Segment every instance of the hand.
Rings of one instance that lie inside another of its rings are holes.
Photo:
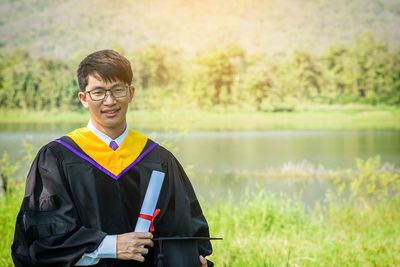
[[[200,258],[201,267],[207,267],[207,260],[202,256],[198,257]]]
[[[144,262],[144,257],[141,255],[145,255],[150,251],[146,248],[140,246],[146,245],[152,247],[154,244],[152,240],[153,236],[150,232],[128,232],[130,233],[125,233],[117,236],[117,258],[124,260],[135,260],[140,262]]]

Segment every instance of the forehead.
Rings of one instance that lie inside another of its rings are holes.
[[[100,76],[96,75],[88,75],[88,81],[86,89],[91,89],[100,87],[101,88],[105,88],[105,89],[113,87],[115,85],[120,84],[124,84],[124,83],[118,80],[109,82],[102,79]]]

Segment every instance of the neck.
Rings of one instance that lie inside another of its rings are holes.
[[[92,123],[95,128],[105,134],[111,138],[115,140],[117,138],[122,135],[126,128],[126,122],[115,127],[106,127],[98,124],[94,121],[92,119]]]

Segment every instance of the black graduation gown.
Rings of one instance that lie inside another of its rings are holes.
[[[139,214],[152,171],[157,170],[166,173],[157,206],[160,210],[154,221],[155,230],[153,233],[154,237],[185,236],[209,236],[209,228],[191,184],[182,167],[170,152],[158,145],[139,162],[122,175],[118,180],[112,179],[106,174],[59,143],[51,141],[39,151],[32,165],[27,178],[25,194],[21,208],[17,218],[14,240],[12,247],[12,256],[16,266],[74,266],[84,253],[89,253],[95,250],[107,234],[120,234],[133,231]],[[157,241],[149,251],[144,263],[114,259],[101,259],[96,266],[155,266],[157,255]],[[211,242],[201,240],[196,243],[198,255],[209,256],[212,252]],[[64,135],[60,140],[69,145],[84,155],[89,156],[70,138]],[[186,251],[185,246],[178,246],[173,257],[185,256],[191,248]],[[163,266],[171,266],[177,261],[166,259]],[[143,152],[155,143],[148,139]],[[176,258],[181,266],[189,267],[180,259]]]

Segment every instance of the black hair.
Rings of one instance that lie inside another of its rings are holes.
[[[111,50],[102,50],[93,53],[84,58],[80,64],[77,71],[77,75],[79,86],[81,91],[84,92],[86,87],[88,83],[88,76],[91,75],[98,77],[107,82],[114,82],[118,80],[126,83],[130,85],[132,81],[133,75],[130,63],[127,59],[115,51]]]

